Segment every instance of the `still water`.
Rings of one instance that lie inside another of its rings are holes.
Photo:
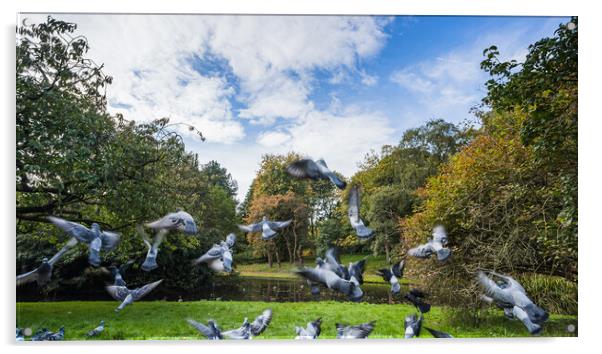
[[[230,276],[219,276],[204,284],[193,292],[181,293],[172,293],[160,286],[145,298],[145,300],[192,301],[201,299],[230,301],[235,300],[281,302],[298,302],[331,300],[346,301],[346,296],[326,288],[322,288],[320,295],[312,295],[309,287],[303,279],[292,279],[258,278]],[[81,300],[113,300],[104,290],[104,286],[99,286],[92,289],[60,289],[44,294],[33,288],[28,291],[22,290],[17,292],[17,301],[58,301]],[[364,283],[361,287],[364,292],[363,302],[374,303],[389,303],[393,301],[389,284],[383,282],[382,284],[376,283]],[[138,284],[131,284],[132,288]]]

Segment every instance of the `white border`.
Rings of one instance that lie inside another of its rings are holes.
[[[521,354],[529,351],[553,353],[600,351],[596,333],[600,325],[600,298],[599,263],[601,234],[595,223],[600,212],[597,201],[602,200],[599,178],[601,169],[597,143],[601,129],[600,104],[596,105],[602,80],[600,76],[600,13],[594,5],[595,1],[517,0],[376,0],[369,1],[349,0],[256,0],[235,0],[206,3],[181,0],[148,0],[139,2],[118,0],[79,1],[71,0],[22,0],[0,2],[2,23],[2,53],[0,57],[3,81],[0,87],[1,106],[4,114],[0,120],[2,136],[0,161],[3,199],[1,216],[3,269],[1,295],[4,318],[0,325],[0,335],[4,353],[82,353],[98,353],[130,351],[143,351],[147,353],[160,353],[172,347],[180,353],[196,353],[216,350],[228,352],[239,350],[251,353],[287,352],[292,353],[327,351],[345,353],[364,352],[374,350],[380,353],[395,352],[445,353],[449,352],[478,353],[512,352]],[[326,341],[300,344],[289,341],[275,341],[267,343],[210,343],[221,347],[210,347],[208,342],[152,342],[68,343],[41,345],[14,345],[13,329],[15,309],[14,270],[15,247],[14,234],[14,176],[15,122],[14,30],[17,12],[98,12],[121,13],[134,12],[157,13],[318,14],[396,14],[419,15],[482,15],[579,16],[579,70],[580,74],[579,125],[580,248],[579,253],[579,338],[537,339],[483,339],[444,341],[424,340],[405,341],[401,340],[378,340],[347,342]]]

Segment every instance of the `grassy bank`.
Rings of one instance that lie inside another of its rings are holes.
[[[294,327],[321,316],[324,324],[322,338],[335,338],[335,322],[358,323],[373,320],[377,321],[376,327],[370,338],[403,338],[403,322],[404,316],[413,312],[413,307],[406,305],[328,302],[283,303],[202,301],[188,302],[174,302],[154,301],[152,302],[138,302],[119,313],[113,312],[118,302],[55,302],[17,303],[17,327],[34,329],[45,327],[56,330],[61,326],[65,327],[65,336],[67,340],[85,340],[87,331],[95,327],[101,319],[106,321],[106,329],[98,339],[104,340],[133,339],[201,339],[200,335],[184,321],[187,317],[203,322],[211,318],[215,319],[223,329],[238,328],[244,317],[253,318],[266,308],[273,308],[273,320],[268,330],[256,339],[294,339]],[[425,325],[430,327],[448,332],[457,337],[506,337],[529,336],[520,322],[506,319],[500,311],[491,310],[484,313],[478,326],[465,319],[454,318],[449,311],[443,308],[433,307],[432,311],[425,315]],[[576,334],[567,332],[567,326],[577,323],[576,316],[552,315],[543,332],[542,336],[568,336]],[[432,337],[425,330],[420,337],[424,338]]]
[[[295,278],[294,270],[298,268],[298,264],[291,264],[287,262],[282,262],[280,269],[275,262],[271,268],[266,261],[261,263],[236,264],[236,271],[242,276],[256,277],[275,278]],[[365,258],[366,260],[366,269],[364,273],[364,280],[367,282],[383,282],[383,278],[375,274],[377,269],[388,268],[389,266],[384,256],[380,256],[376,257],[371,255],[341,255],[341,263],[347,265],[351,262],[355,262]],[[304,265],[308,267],[315,267],[315,258],[304,258]]]

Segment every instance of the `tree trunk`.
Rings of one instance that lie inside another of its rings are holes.
[[[268,264],[271,269],[273,267],[273,263],[271,251],[268,248],[267,256],[268,260]]]
[[[391,262],[390,255],[390,250],[389,241],[387,238],[384,243],[386,259],[389,263]]]

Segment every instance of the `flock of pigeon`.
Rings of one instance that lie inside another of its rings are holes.
[[[17,276],[16,281],[17,286],[36,281],[41,288],[51,280],[53,267],[60,258],[78,243],[84,243],[88,249],[88,263],[94,267],[101,267],[101,253],[116,249],[120,240],[120,234],[102,230],[96,222],[89,227],[53,216],[47,219],[71,238],[51,259],[43,258],[39,267],[31,271]],[[519,319],[532,335],[540,332],[549,315],[529,299],[523,287],[512,277],[492,272],[486,274],[481,271],[476,277],[484,290],[483,301],[501,308],[508,318]],[[348,267],[343,266],[335,249],[331,247],[322,258],[317,257],[315,268],[298,268],[295,273],[307,280],[312,294],[318,295],[322,286],[343,294],[351,301],[357,302],[362,300],[364,294],[361,288],[366,260],[350,263]],[[154,232],[152,239],[141,224],[136,229],[149,251],[140,269],[149,272],[158,267],[157,258],[161,242],[171,231],[179,231],[191,236],[199,232],[192,216],[182,209],[154,221],[143,225]],[[272,309],[267,309],[251,323],[245,318],[240,328],[222,331],[215,320],[209,320],[206,325],[187,318],[188,323],[208,339],[250,339],[264,332],[272,320]],[[114,311],[120,311],[144,297],[161,284],[162,279],[133,289],[129,288],[123,278],[124,273],[134,261],[118,266],[107,267],[114,279],[113,284],[106,286],[106,291],[121,304]],[[233,269],[233,250],[237,237],[233,233],[226,236],[225,240],[213,245],[206,253],[190,262],[194,265],[204,263],[215,272],[231,273]],[[299,159],[286,167],[287,173],[293,177],[316,180],[327,179],[342,191],[348,184],[328,168],[324,160]],[[447,248],[448,238],[444,226],[436,225],[433,230],[432,237],[425,243],[409,250],[407,255],[421,259],[430,258],[434,253],[438,261],[444,262],[450,258],[451,250]],[[411,289],[402,297],[415,306],[419,314],[413,314],[405,317],[405,338],[419,337],[425,313],[430,312],[430,305],[424,301],[426,294],[418,289]],[[348,218],[358,238],[363,241],[371,240],[375,232],[365,225],[360,216],[360,189],[355,185],[349,190],[348,205]],[[263,240],[268,241],[278,236],[278,232],[291,224],[292,220],[280,221],[270,221],[265,215],[261,221],[250,225],[239,225],[239,229],[246,233],[261,233]],[[367,338],[375,327],[375,321],[355,325],[335,323],[337,339]],[[401,293],[401,282],[405,265],[405,259],[387,269],[378,269],[378,274],[391,285],[391,293],[397,295]],[[319,318],[308,323],[306,327],[295,327],[296,339],[316,339],[320,336],[322,320]],[[61,327],[56,333],[44,328],[32,335],[30,340],[63,340],[65,328]],[[102,320],[99,325],[87,333],[89,337],[100,336],[106,324]],[[425,327],[435,338],[452,338],[449,334]],[[24,330],[17,328],[16,335],[17,341],[25,340]]]

